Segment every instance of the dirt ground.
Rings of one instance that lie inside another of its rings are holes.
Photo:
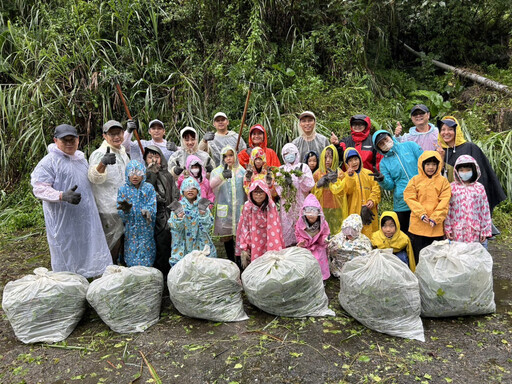
[[[404,383],[469,383],[512,382],[512,291],[511,240],[490,241],[490,251],[494,258],[494,285],[497,313],[485,316],[436,319],[423,319],[426,342],[421,342],[393,337],[369,330],[346,314],[341,308],[337,298],[340,283],[331,277],[325,288],[336,317],[295,319],[276,317],[265,313],[245,302],[245,309],[251,319],[238,323],[214,323],[181,316],[173,307],[168,297],[164,297],[160,322],[143,333],[124,335],[111,331],[92,309],[88,310],[78,326],[66,341],[52,345],[25,345],[17,340],[3,312],[0,324],[0,383],[7,383],[192,383]],[[28,233],[0,237],[0,291],[11,280],[19,278],[40,266],[50,267],[45,233]],[[149,367],[153,367],[157,375],[152,376]]]

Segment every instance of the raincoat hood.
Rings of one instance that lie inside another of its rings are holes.
[[[381,215],[379,223],[379,227],[382,228],[383,224],[383,218],[386,217],[390,217],[394,220],[396,228],[396,232],[395,233],[390,239],[391,241],[395,240],[399,238],[401,229],[397,214],[393,211],[384,211]],[[385,238],[385,236],[381,229],[379,229],[379,231]]]
[[[377,152],[384,156],[390,156],[393,151],[393,148],[392,148],[387,152],[382,152],[375,142],[377,137],[380,133],[384,133],[390,136],[392,139],[394,143],[395,146],[398,142],[388,131],[384,130],[377,130],[372,136],[372,142],[374,147]]]
[[[291,143],[288,143],[283,146],[281,153],[283,160],[286,165],[290,165],[294,166],[300,162],[300,156],[299,151],[296,145]],[[289,154],[291,153],[295,154],[295,159],[293,163],[287,163],[285,159],[284,160],[285,154]]]
[[[358,235],[357,237],[359,237],[363,228],[362,220],[359,214],[351,214],[343,221],[342,226],[342,230],[345,228],[351,228],[357,231]]]
[[[258,124],[256,124],[250,128],[248,141],[249,143],[249,147],[253,149],[254,145],[251,138],[251,134],[254,130],[258,130],[263,132],[264,134],[264,138],[263,143],[259,144],[259,147],[266,149],[267,147],[267,134],[265,129],[262,125]]]
[[[462,129],[458,121],[455,117],[451,116],[444,116],[441,120],[449,119],[455,121],[457,125],[456,124],[455,135],[455,140],[454,147],[456,147],[466,142],[466,141],[463,134]],[[438,140],[438,144],[443,148],[449,148],[449,146],[444,140],[440,134],[439,133]],[[440,132],[440,127],[439,130]]]
[[[66,157],[71,159],[72,160],[80,160],[85,158],[85,157],[82,151],[78,150],[77,149],[73,155],[69,155],[60,150],[55,143],[52,143],[48,145],[48,153],[54,153],[60,156]]]
[[[257,179],[252,182],[249,188],[248,199],[252,202],[250,195],[257,187],[261,188],[264,191],[268,198],[269,204],[273,204],[271,193],[265,181],[261,179]]]
[[[125,180],[128,185],[132,184],[131,183],[129,179],[130,175],[137,171],[141,171],[143,175],[143,180],[142,178],[141,184],[145,182],[146,180],[146,168],[140,161],[136,160],[132,160],[128,162],[128,163],[125,170]]]
[[[458,183],[464,183],[460,177],[458,172],[457,167],[458,166],[462,164],[473,164],[476,171],[476,177],[471,179],[473,183],[479,180],[481,173],[480,168],[477,162],[472,156],[468,155],[462,155],[457,158],[457,159],[454,165],[454,177]]]
[[[335,146],[331,144],[331,145],[327,146],[322,152],[320,156],[319,166],[320,172],[325,173],[323,174],[327,173],[327,169],[325,165],[325,158],[327,149],[331,149],[333,153],[333,160],[332,164],[330,168],[333,170],[335,170],[339,168],[339,161],[338,152]]]
[[[188,126],[183,128],[180,132],[180,144],[182,149],[187,153],[196,153],[198,150],[198,138],[197,131],[193,128]],[[188,149],[188,148],[183,137],[184,133],[188,131],[193,132],[195,135],[196,143],[192,149]]]
[[[348,169],[348,164],[347,162],[350,157],[358,156],[359,160],[359,166],[357,170],[356,171],[358,174],[361,171],[363,163],[362,158],[360,154],[356,149],[352,147],[348,147],[344,152],[344,155],[343,153],[345,167]]]
[[[319,209],[320,211],[320,216],[323,216],[323,212],[320,204],[317,198],[313,194],[309,194],[305,199],[301,210],[301,215],[304,215],[305,213],[304,211],[306,207],[314,207]]]
[[[188,178],[184,179],[181,185],[180,192],[182,196],[184,196],[184,192],[187,190],[194,188],[198,191],[198,200],[200,197],[201,189],[199,183],[192,177],[186,177]],[[184,200],[188,201],[187,199]]]
[[[263,160],[262,170],[266,168],[267,162],[267,160],[265,150],[259,147],[256,147],[252,149],[250,158],[249,162],[251,166],[255,169],[255,167],[254,163],[255,159],[260,158]]]
[[[368,116],[364,115],[356,115],[351,117],[350,122],[350,124],[351,134],[355,142],[360,142],[364,140],[369,136],[371,129],[371,120]],[[352,129],[352,122],[355,120],[362,120],[366,122],[367,124],[366,128],[362,131],[361,132],[357,132]]]
[[[221,166],[224,166],[225,162],[224,161],[224,156],[228,151],[232,151],[234,155],[234,159],[233,168],[235,168],[239,166],[239,160],[236,152],[232,146],[228,145],[223,148],[222,149],[220,154],[221,160]]]
[[[202,179],[203,181],[206,177],[206,171],[202,161],[200,158],[194,155],[190,155],[187,159],[186,164],[186,168],[195,179],[191,172],[191,167],[194,165],[199,165],[201,168],[201,173]]]
[[[167,171],[168,163],[165,158],[161,150],[157,146],[153,145],[150,145],[145,148],[143,159],[147,164],[146,158],[149,151],[157,153],[160,157],[161,158],[160,169],[164,171]]]
[[[430,177],[425,173],[424,169],[423,164],[427,159],[434,157],[439,161],[436,171],[431,177],[434,177],[441,174],[441,172],[443,165],[443,161],[440,154],[436,151],[426,151],[422,153],[418,159],[418,174],[424,177]]]

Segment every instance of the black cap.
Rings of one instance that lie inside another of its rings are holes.
[[[443,120],[438,120],[437,122],[437,126],[440,131],[441,129],[443,124],[447,125],[448,127],[456,129],[455,128],[457,127],[457,123],[454,120],[450,119],[445,119]]]
[[[109,120],[102,126],[103,133],[107,133],[111,128],[118,128],[123,129],[123,126],[118,121],[114,120]]]
[[[412,115],[415,111],[420,110],[426,113],[428,113],[430,112],[427,106],[423,104],[417,104],[419,105],[415,105],[411,110],[410,114]]]
[[[368,126],[368,124],[366,120],[368,118],[366,115],[358,114],[359,115],[355,115],[350,118],[350,124],[351,126],[356,123],[365,124],[363,125]]]
[[[79,137],[77,131],[73,126],[66,124],[61,124],[55,128],[54,137],[60,139],[66,136],[70,136]]]
[[[391,137],[391,135],[387,132],[382,132],[378,134],[375,139],[375,146],[378,146],[379,142],[385,138],[387,136]]]

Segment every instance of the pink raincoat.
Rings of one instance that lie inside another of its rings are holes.
[[[466,243],[479,242],[480,235],[487,237],[491,237],[492,233],[492,224],[488,200],[484,186],[478,182],[481,174],[480,169],[476,161],[472,156],[466,155],[462,155],[455,161],[454,172],[454,177],[455,181],[451,183],[452,196],[451,196],[448,214],[444,222],[446,234],[453,234],[453,240]],[[477,176],[475,180],[469,184],[465,184],[460,178],[459,174],[456,169],[459,164],[473,164],[476,170]]]
[[[282,152],[283,159],[286,154],[295,154],[295,160],[291,163],[286,163],[279,168],[287,172],[295,170],[303,172],[300,177],[292,175],[292,182],[295,189],[293,196],[287,196],[290,187],[284,187],[276,183],[275,188],[280,198],[280,214],[285,246],[288,247],[296,244],[295,227],[300,215],[302,206],[305,198],[310,192],[315,185],[312,173],[308,165],[300,162],[300,156],[298,148],[294,144],[288,143],[283,147]],[[291,197],[291,205],[287,211],[285,206],[286,201],[286,197]]]
[[[298,220],[295,226],[295,235],[298,242],[304,242],[304,248],[310,250],[318,261],[322,272],[323,280],[330,278],[329,264],[327,254],[327,245],[326,240],[330,233],[329,227],[323,215],[321,206],[317,198],[313,194],[309,194],[304,201],[301,211],[301,216]],[[304,211],[305,207],[314,207],[320,209],[321,214],[320,217],[320,231],[312,238],[306,231],[306,219],[304,216]]]
[[[188,174],[186,177],[184,172],[178,177],[177,184],[179,190],[183,181],[187,177],[192,177],[199,183],[201,190],[201,198],[206,198],[212,202],[212,205],[215,200],[215,196],[211,187],[209,181],[206,177],[206,170],[202,160],[198,157],[194,155],[188,155],[186,163],[186,169]],[[191,169],[192,165],[200,165],[201,169],[201,182],[199,177],[192,176]]]
[[[269,250],[280,250],[284,248],[284,244],[279,213],[275,204],[272,199],[268,186],[264,180],[259,179],[254,181],[249,188],[248,201],[244,204],[236,235],[236,244],[235,255],[240,256],[242,251],[246,251],[251,254],[251,262]],[[259,186],[267,195],[268,199],[268,203],[265,210],[253,203],[250,193]]]

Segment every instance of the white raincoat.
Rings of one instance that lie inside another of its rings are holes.
[[[173,153],[169,159],[168,164],[168,169],[171,174],[176,178],[179,176],[175,174],[174,169],[178,164],[181,168],[185,169],[187,161],[188,155],[194,155],[200,158],[205,168],[209,165],[213,167],[214,164],[209,154],[206,152],[198,149],[197,143],[191,150],[187,148],[185,142],[183,138],[183,134],[187,131],[191,131],[195,133],[196,140],[200,140],[198,138],[197,132],[194,128],[188,127],[184,127],[180,132],[180,139],[181,147],[177,151]]]

